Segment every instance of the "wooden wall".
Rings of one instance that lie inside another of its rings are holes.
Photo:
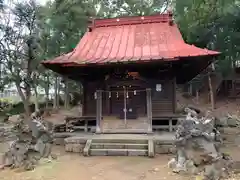
[[[96,100],[94,96],[94,94],[98,88],[97,86],[97,82],[88,82],[90,83],[85,83],[83,86],[84,95],[83,110],[83,115],[86,116],[95,116],[96,114]]]
[[[156,84],[155,87],[152,87],[152,113],[153,117],[155,116],[159,116],[169,114],[171,114],[175,112],[175,104],[176,106],[175,97],[175,81],[171,81],[163,81],[158,83],[162,85],[162,91],[156,91]]]
[[[173,114],[175,111],[175,107],[176,103],[175,98],[175,80],[167,80],[163,81],[159,80],[153,80],[155,81],[150,81],[139,83],[139,80],[137,83],[132,81],[127,82],[123,82],[115,83],[113,88],[110,82],[105,82],[104,89],[103,86],[104,82],[101,83],[97,82],[89,82],[84,84],[84,98],[83,111],[83,115],[88,116],[96,116],[96,101],[94,96],[95,90],[108,90],[113,91],[111,94],[111,98],[109,98],[109,93],[104,92],[102,95],[103,99],[102,98],[103,106],[102,108],[104,116],[112,115],[117,116],[123,108],[124,99],[123,92],[123,84],[126,83],[127,88],[132,90],[137,89],[145,90],[147,88],[152,88],[152,106],[153,116],[159,116],[169,114]],[[146,92],[142,91],[143,92],[137,92],[137,96],[132,93],[134,92],[130,92],[128,101],[133,104],[136,108],[139,115],[146,115]],[[161,84],[162,88],[162,91],[156,91],[156,84]],[[129,88],[129,84],[134,84],[131,89]],[[117,99],[117,92],[115,91],[119,91]]]

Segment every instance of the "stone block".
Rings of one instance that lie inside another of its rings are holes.
[[[67,144],[65,144],[65,151],[68,152],[72,152],[73,150],[73,144],[69,143]]]
[[[147,150],[148,148],[148,144],[127,144],[126,146],[125,144],[125,149],[143,149]]]
[[[80,144],[73,144],[72,147],[72,151],[75,153],[81,153],[83,150],[83,146]]]
[[[104,149],[104,145],[99,143],[92,143],[91,148],[94,149]]]
[[[215,124],[219,126],[226,127],[228,126],[228,119],[229,118],[226,117],[222,118],[218,119],[218,117],[215,121]]]
[[[84,157],[85,156],[89,156],[90,154],[89,153],[92,142],[92,140],[87,140],[87,141],[84,147],[83,152]]]
[[[172,145],[173,141],[174,140],[163,140],[165,141],[159,140],[154,140],[154,144],[159,145]]]
[[[225,135],[235,135],[240,134],[240,129],[238,128],[224,127],[226,128],[221,128],[221,133]]]
[[[153,140],[149,140],[148,143],[148,156],[150,157],[154,157],[155,155],[154,148],[154,144]]]
[[[87,140],[82,137],[76,136],[72,136],[74,137],[69,137],[64,139],[65,143],[82,144],[86,143]]]
[[[108,155],[107,150],[103,149],[91,149],[90,151],[90,155],[95,156],[107,156]]]
[[[112,150],[107,150],[107,155],[110,156],[127,156],[128,154],[127,150],[123,149],[110,149]]]
[[[104,144],[104,149],[124,149],[125,147],[125,145],[124,144],[120,144],[113,143],[109,144]]]
[[[229,118],[227,122],[228,126],[231,127],[237,127],[239,124],[239,122],[237,118],[236,119],[234,118]]]
[[[64,145],[65,144],[64,139],[65,138],[55,138],[53,142],[54,145]]]
[[[177,152],[177,150],[175,146],[173,146],[169,148],[169,153],[176,154]]]
[[[158,154],[170,154],[171,153],[170,148],[172,148],[172,146],[170,145],[155,145],[155,153]]]
[[[148,150],[139,150],[136,149],[132,150],[128,150],[128,156],[148,156]]]
[[[96,127],[91,127],[90,130],[90,132],[95,133],[96,131]]]

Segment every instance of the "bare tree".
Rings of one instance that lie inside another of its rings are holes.
[[[36,24],[37,18],[36,16],[38,8],[37,4],[32,0],[28,1],[30,2],[24,3],[14,3],[6,5],[2,14],[0,22],[1,27],[0,32],[1,36],[0,47],[0,55],[2,64],[5,71],[5,77],[3,77],[9,81],[7,82],[12,82],[15,84],[24,106],[26,114],[29,115],[30,111],[29,107],[32,87],[36,89],[34,83],[37,77],[36,72],[39,64],[36,60],[36,53],[38,37],[38,33]]]

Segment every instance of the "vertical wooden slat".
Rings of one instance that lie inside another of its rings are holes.
[[[96,114],[96,133],[101,133],[101,127],[102,111],[102,90],[98,90],[96,91],[97,95]]]
[[[152,132],[152,102],[151,93],[151,89],[146,89],[146,91],[147,97],[146,95],[147,101],[147,111],[148,125],[148,132]]]

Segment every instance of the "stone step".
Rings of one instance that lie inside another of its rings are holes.
[[[92,143],[91,145],[91,149],[143,149],[147,150],[148,149],[148,145],[147,143],[141,144],[134,143],[133,145],[133,143],[129,144],[123,143]]]
[[[148,156],[148,150],[142,149],[90,149],[90,155],[93,156]]]
[[[103,128],[102,132],[100,133],[107,134],[145,134],[152,133],[148,131],[148,127],[146,125],[146,128],[138,129],[125,128],[111,129]]]
[[[110,139],[106,139],[100,138],[102,139],[95,139],[91,142],[94,143],[103,143],[101,144],[110,143],[114,143],[129,144],[148,144],[148,139],[128,139],[118,138]]]

